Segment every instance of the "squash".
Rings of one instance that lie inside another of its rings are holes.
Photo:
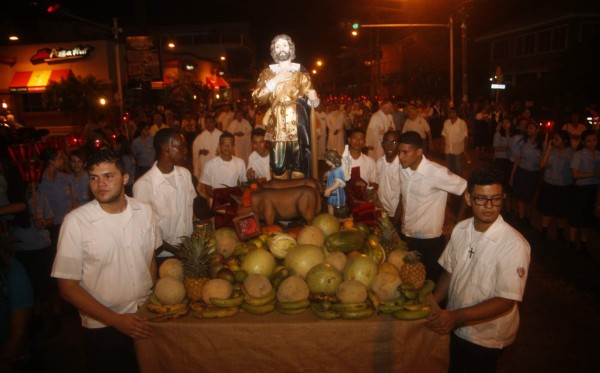
[[[325,241],[325,248],[328,252],[341,251],[345,253],[348,253],[352,251],[358,251],[362,250],[364,244],[365,238],[365,234],[361,231],[355,230],[353,231],[342,231],[336,232],[328,236]]]
[[[246,293],[251,297],[256,298],[261,298],[267,296],[272,290],[273,292],[273,287],[270,281],[266,276],[259,274],[249,274],[243,282],[243,288]]]
[[[367,297],[367,289],[365,285],[359,281],[355,280],[347,280],[340,284],[336,293],[337,298],[339,299],[341,303],[361,303],[366,301]]]
[[[368,256],[363,254],[352,257],[348,260],[343,272],[344,278],[346,280],[357,280],[361,282],[369,289],[378,272],[378,268],[376,263]]]
[[[329,253],[326,257],[324,262],[331,265],[332,266],[340,272],[340,273],[343,272],[345,266],[347,262],[347,256],[343,252],[337,251],[335,252]]]
[[[233,228],[227,227],[223,227],[216,230],[214,235],[216,251],[224,256],[224,258],[229,258],[232,254],[239,243],[239,240],[237,234]]]
[[[183,283],[171,277],[166,277],[158,280],[155,286],[154,293],[160,302],[164,305],[171,305],[181,303],[185,297],[186,293]]]
[[[298,245],[309,244],[321,247],[323,246],[325,241],[325,237],[322,231],[317,227],[313,225],[310,225],[305,227],[300,231],[296,240]]]
[[[329,264],[325,263],[321,263],[312,267],[307,274],[306,279],[310,292],[314,293],[335,294],[336,291],[343,279],[342,274],[335,268]]]
[[[278,302],[297,302],[302,301],[308,299],[309,295],[309,288],[306,282],[300,277],[296,275],[292,275],[284,279],[278,288],[277,293],[277,298]]]
[[[289,269],[292,274],[298,275],[304,279],[309,270],[314,266],[324,261],[325,257],[323,251],[320,247],[313,245],[297,245],[299,246],[292,247],[285,258],[285,267]]]
[[[183,266],[181,261],[175,258],[169,258],[164,261],[160,266],[159,271],[159,278],[171,277],[176,279],[181,282],[183,281],[184,277],[183,270]]]
[[[340,226],[339,222],[337,218],[327,213],[321,213],[314,218],[311,225],[318,227],[323,233],[326,238],[331,234],[340,231]]]
[[[276,259],[284,259],[286,256],[290,248],[295,247],[297,244],[296,240],[291,236],[287,234],[276,234],[269,238],[267,242],[270,251]]]
[[[401,295],[398,289],[401,284],[401,280],[398,272],[395,273],[390,271],[384,272],[379,272],[375,278],[372,284],[371,288],[375,294],[379,297],[381,301],[389,301],[397,298]]]
[[[229,281],[222,279],[212,279],[207,281],[202,289],[202,298],[204,302],[208,305],[212,304],[209,298],[214,298],[227,299],[231,297],[233,290],[233,286]]]
[[[245,271],[249,274],[257,273],[268,277],[272,276],[274,270],[276,265],[276,261],[272,254],[268,251],[263,249],[256,249],[251,251],[245,255],[241,265],[241,269]]]

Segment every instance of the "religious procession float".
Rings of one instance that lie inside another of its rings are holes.
[[[404,320],[424,319],[430,312],[431,293],[434,288],[434,281],[426,279],[425,267],[416,251],[410,251],[397,233],[391,221],[378,205],[376,199],[356,206],[350,216],[343,219],[327,213],[316,213],[309,224],[287,229],[267,219],[269,224],[260,223],[265,220],[259,209],[232,219],[233,226],[222,226],[215,229],[213,224],[198,224],[191,237],[184,237],[174,257],[166,260],[159,268],[159,279],[147,304],[148,310],[154,314],[149,320],[156,322],[172,321],[188,315],[201,319],[221,318],[235,316],[239,311],[262,315],[274,312],[290,315],[312,312],[321,319],[363,319],[379,315]]]

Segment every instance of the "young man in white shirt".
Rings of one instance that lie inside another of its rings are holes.
[[[193,231],[193,201],[197,194],[193,185],[191,175],[187,168],[182,166],[186,161],[188,152],[187,143],[184,136],[178,130],[171,128],[159,130],[154,137],[154,146],[157,160],[149,171],[136,181],[133,187],[133,193],[135,198],[152,206],[160,227],[162,238],[164,242],[162,250],[158,256],[158,264],[172,256],[171,252],[177,250],[171,246],[177,246],[180,242],[182,236],[190,236]]]
[[[365,146],[365,131],[359,127],[351,129],[348,141],[349,148],[348,148],[351,158],[351,169],[358,168],[360,173],[360,178],[367,184],[363,187],[371,186],[369,187],[377,188],[378,179],[377,174],[377,169],[375,161],[369,156],[365,155],[362,151]]]
[[[381,145],[383,139],[383,135],[389,130],[393,130],[394,128],[393,116],[391,114],[393,110],[393,105],[389,99],[387,99],[382,101],[380,109],[371,116],[366,132],[366,144],[369,150],[368,155],[376,161],[384,155],[384,151]]]
[[[59,292],[64,299],[79,309],[83,327],[84,349],[89,372],[126,372],[139,371],[132,338],[146,338],[152,336],[152,329],[148,322],[134,314],[151,293],[156,277],[156,264],[155,251],[162,243],[158,226],[151,207],[125,195],[124,187],[128,179],[123,160],[113,150],[98,150],[88,157],[89,184],[94,200],[70,212],[63,221],[58,242],[58,249],[51,275],[58,279]]]
[[[222,133],[219,129],[216,128],[216,121],[214,116],[207,116],[205,119],[205,130],[203,131],[197,136],[192,145],[193,165],[193,175],[199,180],[205,165],[209,160],[217,156],[217,151],[219,143],[219,139]]]
[[[466,180],[452,173],[445,167],[429,160],[423,154],[423,141],[419,134],[411,130],[401,135],[399,139],[399,158],[401,166],[400,174],[401,186],[401,198],[402,212],[396,217],[401,219],[402,223],[401,231],[404,239],[410,248],[421,253],[423,262],[426,268],[427,277],[435,281],[443,271],[437,261],[445,246],[445,238],[442,231],[445,215],[448,193],[461,196],[466,187]]]
[[[234,120],[231,121],[227,129],[227,131],[231,133],[236,137],[235,148],[235,155],[243,160],[247,163],[250,154],[252,150],[251,139],[252,126],[250,124],[243,116],[243,114],[239,109],[235,114]]]
[[[448,108],[448,118],[444,123],[441,135],[444,140],[444,151],[448,169],[459,176],[463,176],[464,166],[464,162],[466,158],[465,150],[468,144],[468,130],[466,122],[462,119],[458,117],[458,113],[454,107]]]
[[[228,132],[224,132],[220,137],[219,144],[219,156],[212,159],[207,163],[203,171],[200,181],[203,185],[208,195],[212,200],[214,190],[219,188],[232,187],[238,186],[239,182],[246,182],[246,167],[244,161],[237,157],[233,156],[233,151],[235,144],[235,140],[234,135]]]
[[[250,155],[246,175],[248,181],[253,181],[262,178],[268,181],[271,179],[270,161],[269,150],[267,143],[264,137],[265,135],[265,130],[261,128],[255,128],[251,134],[251,139],[253,152]]]
[[[390,218],[394,217],[400,201],[400,164],[398,156],[399,148],[399,131],[389,131],[384,134],[382,144],[384,155],[377,162],[378,188],[377,193],[383,207]]]
[[[426,119],[419,115],[419,112],[416,106],[410,104],[407,109],[408,114],[408,118],[405,120],[403,128],[403,133],[414,131],[418,133],[423,141],[423,148],[425,151],[433,149],[433,142],[430,127]]]
[[[503,220],[500,214],[504,197],[502,170],[495,168],[475,169],[469,177],[465,200],[472,210],[474,216],[457,224],[446,248],[439,260],[444,269],[433,295],[436,302],[448,301],[446,309],[430,314],[427,326],[432,330],[441,334],[451,333],[450,348],[450,371],[483,372],[493,372],[503,349],[514,342],[519,324],[518,303],[522,301],[525,288],[530,260],[530,246],[522,235]]]

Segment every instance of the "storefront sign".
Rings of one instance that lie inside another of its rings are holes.
[[[135,84],[145,81],[163,81],[159,44],[158,39],[150,36],[127,36],[126,41],[127,67],[127,74],[129,82]]]
[[[49,64],[62,62],[66,60],[81,59],[87,57],[94,48],[89,45],[84,46],[82,45],[78,45],[74,47],[69,49],[61,48],[43,48],[38,50],[35,55],[30,58],[31,64],[39,64],[45,62]]]

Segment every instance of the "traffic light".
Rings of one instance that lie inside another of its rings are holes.
[[[360,28],[360,24],[357,22],[353,22],[351,26],[353,30],[358,30]]]

